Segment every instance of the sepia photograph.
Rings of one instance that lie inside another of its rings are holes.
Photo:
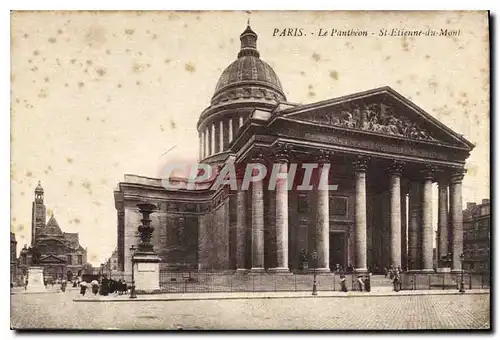
[[[50,11],[10,11],[10,329],[15,330],[307,330],[353,331],[492,330],[490,285],[492,276],[490,192],[490,12],[480,11]]]

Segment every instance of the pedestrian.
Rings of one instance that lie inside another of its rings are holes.
[[[399,292],[401,286],[400,281],[400,277],[398,272],[396,271],[394,274],[393,281],[394,291]]]
[[[27,290],[28,282],[28,280],[25,280],[25,282],[24,289]]]
[[[105,277],[107,276],[103,276],[101,280],[100,292],[100,295],[107,296],[109,292],[109,280]]]
[[[66,288],[66,282],[64,279],[61,283],[61,291],[64,292],[65,292]]]
[[[371,288],[370,277],[371,273],[367,274],[369,275],[366,275],[364,283],[365,291],[370,292]]]
[[[359,275],[357,278],[359,290],[360,291],[362,292],[364,290],[364,286],[363,277],[362,275]]]
[[[346,279],[345,275],[341,275],[340,277],[341,281],[341,289],[343,292],[347,292],[348,291],[346,283]]]
[[[99,288],[99,284],[97,280],[92,280],[90,284],[91,284],[92,293],[95,295],[97,295]]]
[[[83,297],[85,295],[87,287],[87,283],[83,280],[84,281],[80,282],[80,293]]]

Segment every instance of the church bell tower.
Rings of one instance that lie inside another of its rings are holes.
[[[45,227],[46,219],[46,208],[44,204],[44,190],[41,185],[40,180],[35,190],[35,197],[34,201],[32,205],[32,231],[31,246],[34,246],[36,242],[36,238],[40,231]]]

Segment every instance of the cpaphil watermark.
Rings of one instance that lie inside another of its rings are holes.
[[[195,164],[181,163],[170,163],[165,166],[162,173],[162,186],[169,190],[176,190],[180,189],[189,190],[207,189],[216,191],[223,186],[228,186],[232,190],[248,190],[251,184],[268,178],[268,190],[276,190],[277,187],[283,188],[285,185],[287,190],[292,190],[295,184],[295,189],[299,191],[310,191],[314,188],[321,190],[337,191],[339,185],[329,184],[328,177],[331,165],[327,163],[302,163],[298,164],[294,163],[276,163],[269,166],[259,163],[249,163],[237,166],[233,163],[227,163],[222,167],[214,167],[208,164],[200,163]],[[301,171],[301,178],[297,177],[299,168]]]

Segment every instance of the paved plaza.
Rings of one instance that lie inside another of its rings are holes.
[[[73,289],[63,293],[22,294],[19,291],[11,296],[11,328],[27,328],[111,329],[292,329],[480,329],[490,328],[490,294],[485,294],[402,296],[351,297],[347,298],[337,297],[297,298],[181,301],[76,302],[72,300],[78,297],[78,291]]]

